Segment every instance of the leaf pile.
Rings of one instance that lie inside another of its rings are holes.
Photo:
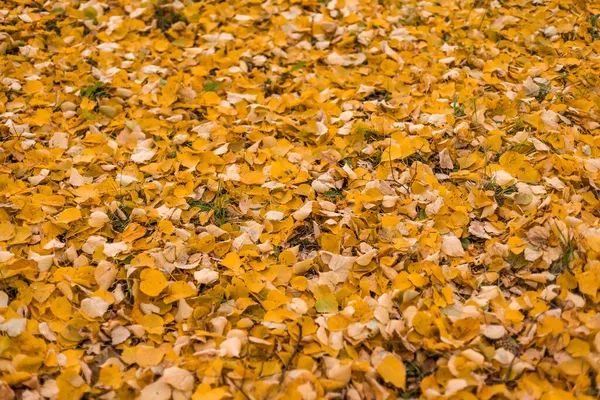
[[[368,1],[364,0],[138,1],[66,1],[6,0],[0,10],[0,398],[49,399],[352,399],[586,399],[598,398],[600,362],[600,92],[600,3],[580,0],[506,0]]]

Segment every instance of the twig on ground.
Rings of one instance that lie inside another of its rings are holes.
[[[285,378],[285,373],[286,373],[294,358],[296,356],[300,349],[300,342],[302,338],[302,336],[303,328],[301,324],[297,323],[298,329],[299,329],[298,338],[296,345],[292,354],[285,366],[283,368],[281,372],[280,385],[284,383],[283,382]]]

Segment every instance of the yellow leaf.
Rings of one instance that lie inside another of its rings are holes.
[[[72,313],[71,305],[67,298],[63,296],[55,298],[52,302],[51,311],[56,317],[64,321],[68,320],[72,317]]]
[[[37,80],[29,80],[23,85],[23,89],[26,93],[31,94],[36,94],[42,91],[43,89],[43,84],[41,81]]]
[[[241,260],[239,256],[235,253],[228,253],[225,258],[221,261],[221,264],[226,267],[235,271],[235,270],[239,270],[241,265]]]
[[[5,241],[9,240],[14,237],[15,233],[15,226],[8,222],[1,222],[0,225],[0,241]]]
[[[170,78],[168,82],[162,89],[162,94],[159,100],[160,104],[164,107],[166,107],[177,101],[177,91],[179,87],[179,83],[174,79]]]
[[[140,323],[149,334],[155,334],[159,335],[163,333],[164,329],[164,322],[163,318],[158,315],[154,314],[148,314],[141,318]]]
[[[172,283],[169,287],[169,294],[163,299],[164,303],[168,304],[183,298],[187,298],[194,295],[195,293],[188,283],[184,281],[179,281]]]
[[[386,383],[390,383],[399,388],[406,390],[406,372],[404,364],[397,357],[393,355],[389,354],[384,359],[377,367],[377,371]]]
[[[270,176],[273,179],[283,183],[291,181],[295,177],[298,172],[297,167],[293,164],[286,160],[280,160],[271,164]]]
[[[319,312],[327,313],[334,312],[338,312],[338,303],[335,296],[331,292],[327,286],[322,285],[317,288],[315,295],[317,300],[315,305],[315,309]]]
[[[338,314],[338,315],[331,316],[327,321],[329,331],[332,332],[336,332],[345,330],[348,326],[350,322],[347,318],[343,316]]]
[[[110,365],[106,365],[101,368],[98,380],[96,385],[109,389],[117,389],[122,383],[123,375],[116,364],[112,364]]]
[[[228,393],[228,389],[224,388],[213,388],[208,384],[202,382],[196,389],[192,396],[192,400],[220,400],[224,398]]]
[[[135,355],[135,362],[142,367],[149,367],[158,365],[162,360],[165,354],[164,348],[156,348],[154,347],[141,345],[136,348]]]
[[[67,369],[58,376],[56,380],[56,384],[59,390],[58,398],[79,399],[83,394],[89,390],[89,387],[75,369]]]
[[[590,351],[590,345],[586,342],[578,338],[574,338],[569,344],[566,349],[573,357],[582,357],[587,356]]]
[[[397,144],[393,144],[384,151],[381,158],[382,161],[392,161],[406,158],[415,153],[415,149],[410,139],[405,137],[397,140]]]
[[[559,365],[559,369],[566,375],[577,376],[587,373],[587,370],[589,370],[589,364],[582,359],[574,359],[563,362]]]
[[[420,311],[415,314],[412,320],[413,327],[418,333],[424,336],[429,336],[432,328],[433,319],[429,313],[424,311]]]
[[[169,44],[170,44],[168,40],[160,39],[155,41],[154,42],[154,49],[159,52],[161,52],[165,51],[169,48]]]
[[[527,244],[523,239],[519,237],[513,236],[508,239],[507,244],[511,252],[515,254],[521,254],[525,249]]]
[[[81,219],[81,212],[79,209],[75,208],[69,208],[62,212],[57,218],[57,222],[62,223],[68,223]]]
[[[158,296],[162,291],[168,284],[167,280],[161,272],[157,270],[151,269],[146,269],[141,272],[140,278],[141,279],[140,286],[140,290],[144,293],[149,296]]]

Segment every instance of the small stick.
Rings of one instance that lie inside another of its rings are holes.
[[[505,383],[509,381],[513,366],[514,362],[517,357],[516,355],[513,355],[513,359],[511,361],[505,376],[504,379],[504,381]]]
[[[228,377],[227,378],[233,386],[241,392],[246,399],[251,400],[253,399],[244,391],[242,386],[238,386],[232,378]],[[243,382],[242,380],[242,384],[243,386]]]
[[[297,323],[298,328],[299,330],[297,343],[291,356],[287,363],[282,370],[281,375],[280,381],[280,385],[284,383],[283,382],[285,378],[285,374],[292,362],[297,353],[299,352],[300,348],[300,342],[302,338],[303,326],[299,323]]]

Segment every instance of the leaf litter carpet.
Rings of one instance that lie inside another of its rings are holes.
[[[322,399],[597,399],[600,346],[600,228],[599,224],[600,148],[600,3],[580,0],[296,1],[60,1],[6,0],[0,6],[0,398],[5,399]]]

